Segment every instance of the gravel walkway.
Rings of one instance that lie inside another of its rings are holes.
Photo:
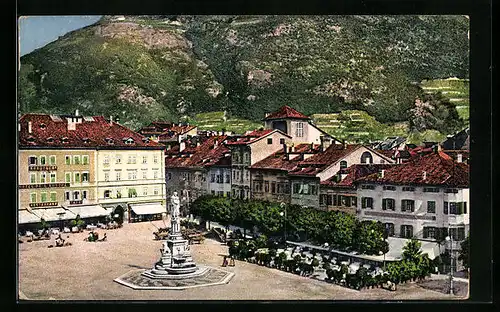
[[[56,248],[46,248],[54,243],[55,235],[51,241],[39,241],[19,244],[19,289],[28,299],[43,300],[53,299],[60,300],[284,300],[399,300],[412,299],[431,300],[454,299],[458,298],[440,292],[423,288],[414,283],[400,286],[396,292],[379,289],[357,291],[320,281],[236,260],[236,267],[227,267],[223,269],[236,274],[229,284],[182,290],[133,290],[112,280],[135,268],[148,269],[159,259],[161,242],[153,239],[152,232],[157,229],[149,222],[126,224],[120,229],[106,231],[109,241],[92,243],[83,241],[89,232],[70,234],[68,239],[73,245],[68,247]],[[228,253],[227,246],[208,238],[204,244],[191,245],[192,256],[197,263],[219,268],[223,255]],[[161,220],[153,223],[159,227],[164,226]],[[100,238],[105,231],[99,230]]]

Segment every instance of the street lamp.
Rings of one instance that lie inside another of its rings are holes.
[[[287,219],[287,215],[286,204],[283,202],[281,202],[280,207],[285,210],[281,212],[280,211],[280,216],[284,217],[284,231],[285,245],[286,247],[287,235],[286,227]]]
[[[445,240],[449,242],[450,242],[450,281],[450,294],[453,295],[453,249],[453,238],[450,234],[450,236],[446,236]]]

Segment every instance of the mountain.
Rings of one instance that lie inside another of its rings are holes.
[[[136,129],[154,119],[167,119],[178,120],[182,117],[194,117],[198,112],[227,111],[228,115],[258,121],[267,113],[286,103],[308,115],[338,113],[344,110],[362,110],[384,124],[410,120],[416,97],[426,94],[419,84],[422,80],[442,79],[450,77],[468,79],[469,21],[465,16],[226,16],[137,16],[105,17],[97,24],[69,33],[58,40],[21,58],[19,77],[19,112],[70,112],[78,109],[85,114],[100,114],[118,116],[124,125]]]

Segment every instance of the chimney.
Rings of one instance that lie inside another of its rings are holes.
[[[426,180],[426,171],[423,171],[423,180]]]
[[[380,173],[380,178],[384,178],[385,174],[385,170],[382,169]]]
[[[32,123],[30,120],[28,123],[28,133],[31,134],[32,132]]]
[[[183,140],[181,143],[180,141],[180,146],[179,150],[180,152],[184,150],[185,148],[185,143]]]
[[[76,109],[75,114],[75,116],[79,116],[79,111],[80,110]]]
[[[457,154],[457,161],[458,163],[462,163],[463,161],[463,155],[461,154]]]
[[[113,116],[110,116],[110,125],[113,125]]]
[[[18,126],[18,130],[20,133],[21,129],[21,123],[19,123]]]
[[[327,149],[331,144],[331,139],[327,137],[323,136],[320,136],[321,144],[321,150],[323,151]]]

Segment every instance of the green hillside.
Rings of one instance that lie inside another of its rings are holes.
[[[424,80],[421,84],[422,89],[427,93],[432,93],[441,92],[441,94],[455,104],[460,117],[466,121],[467,125],[469,121],[469,80],[460,79],[456,78],[450,78],[448,79]]]
[[[183,116],[200,121],[202,127],[240,132],[260,121],[264,114],[287,104],[308,115],[339,113],[346,111],[363,111],[374,118],[368,126],[351,124],[347,136],[359,136],[364,139],[379,135],[363,133],[372,130],[381,135],[392,131],[378,129],[376,124],[384,125],[411,121],[416,98],[436,86],[423,84],[423,89],[415,82],[452,77],[468,78],[469,21],[462,16],[259,16],[126,16],[119,18],[106,16],[99,23],[70,33],[38,50],[22,57],[18,83],[18,103],[20,112],[68,113],[78,109],[84,114],[118,116],[123,124],[132,128],[139,128],[153,120],[169,119],[177,122]],[[226,111],[232,119],[220,122],[196,114]],[[458,110],[464,118],[468,113],[465,102],[455,94],[450,99],[459,105]],[[453,118],[454,114],[442,114],[440,118]],[[447,127],[446,132],[458,130]]]
[[[187,119],[190,124],[197,125],[199,130],[220,131],[232,132],[236,134],[243,134],[247,131],[253,130],[263,127],[262,123],[259,123],[244,119],[233,117],[229,117],[225,116],[224,112],[212,112],[208,113],[202,113],[196,114],[194,118]]]

